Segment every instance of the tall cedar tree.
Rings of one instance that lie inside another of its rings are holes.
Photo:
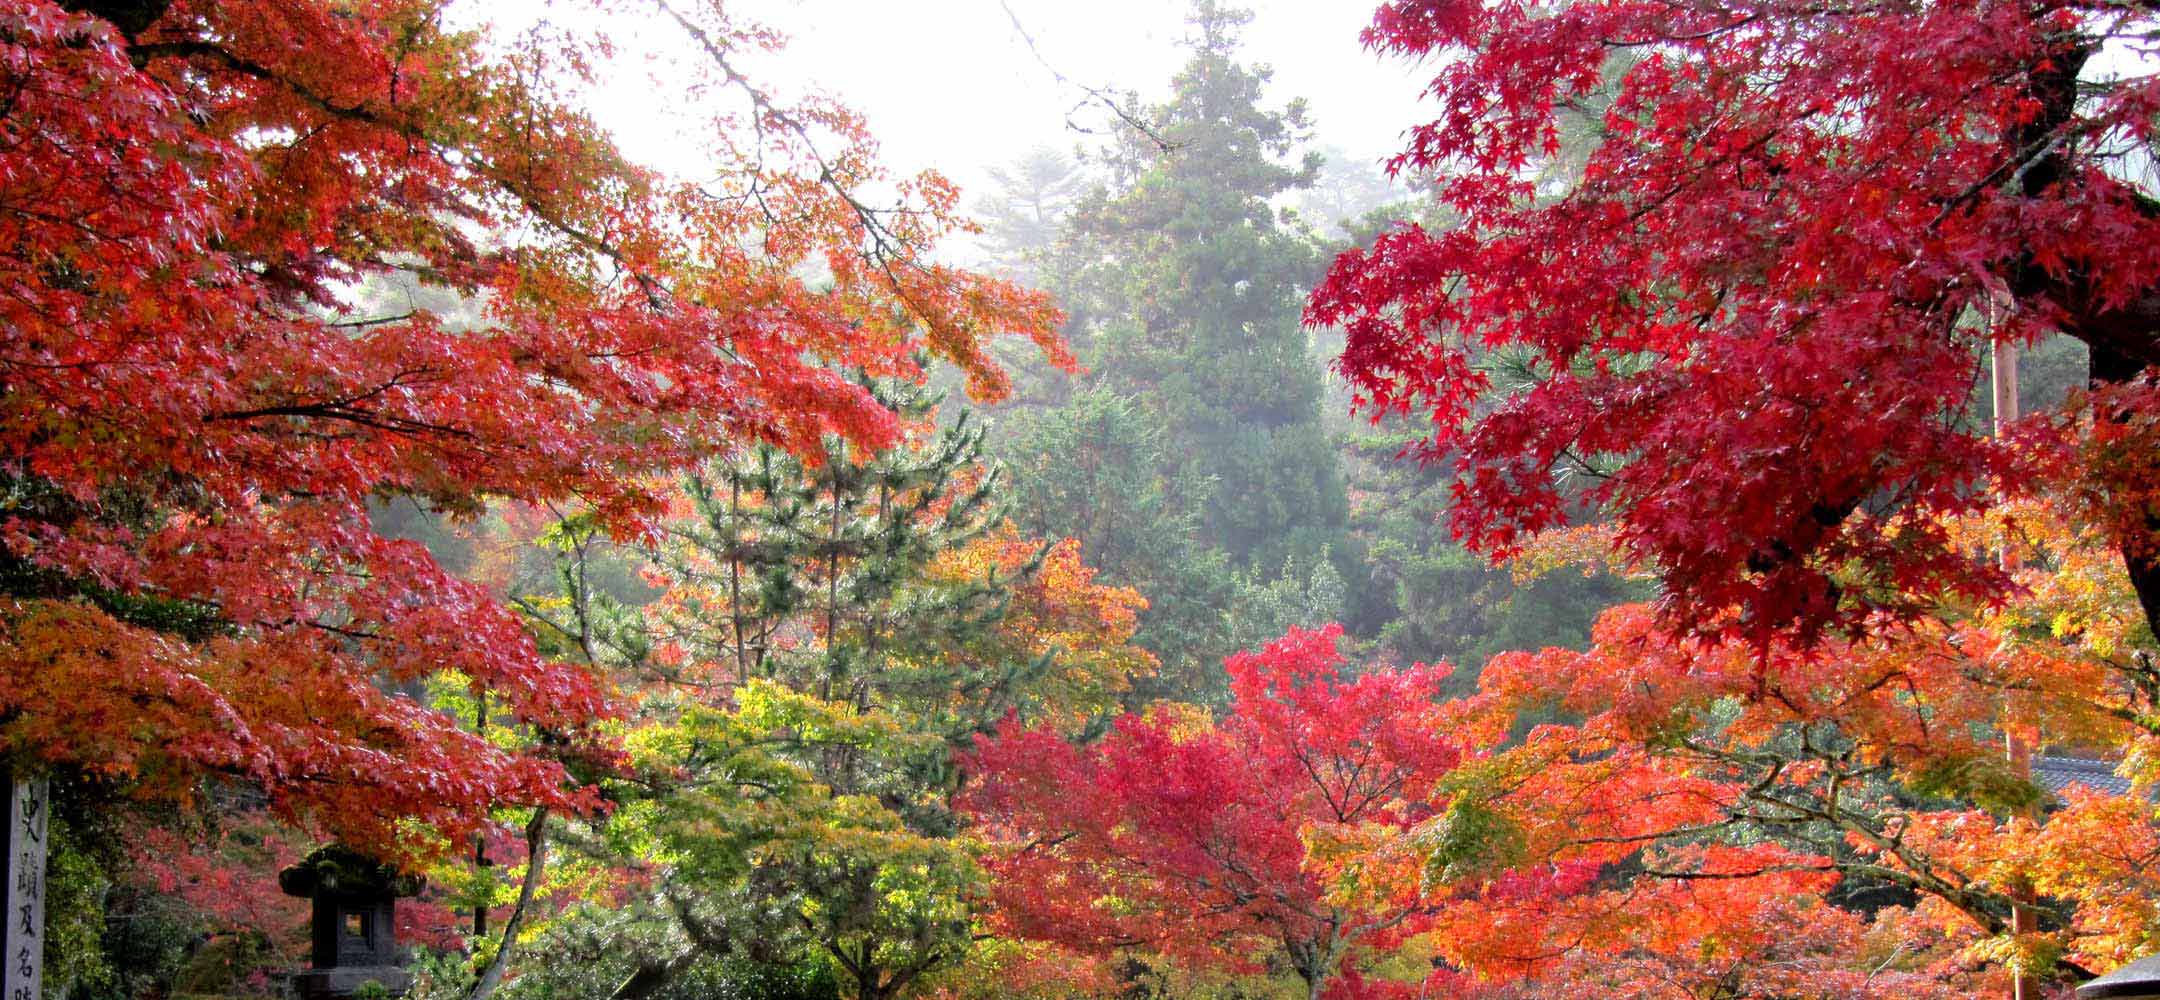
[[[1559,464],[1589,466],[1599,479],[1590,496],[1617,511],[1626,548],[1665,572],[1670,610],[1689,626],[1753,636],[1852,624],[1911,590],[1998,593],[2005,581],[1992,562],[1947,544],[1938,517],[1991,502],[1983,483],[2081,476],[2072,488],[2122,551],[2149,619],[2160,615],[2152,435],[2160,409],[2145,371],[2160,358],[2160,204],[2128,177],[2132,155],[2150,145],[2160,78],[2107,69],[2102,47],[2153,28],[2148,8],[2062,2],[1812,7],[1725,3],[1671,7],[1605,1],[1538,7],[1459,0],[1399,0],[1382,8],[1364,38],[1374,48],[1434,61],[1435,119],[1417,127],[1395,167],[1438,174],[1438,195],[1460,220],[1443,232],[1405,226],[1340,259],[1312,302],[1308,319],[1348,329],[1341,365],[1370,411],[1429,415],[1437,429],[1425,451],[1458,462],[1453,525],[1481,549],[1499,553],[1570,515],[1550,472]],[[2086,343],[2096,391],[2059,414],[2031,465],[1960,418],[1987,344],[2026,345],[2058,332]],[[1615,75],[1618,85],[1576,183],[1562,188],[1527,168],[1556,151],[1560,119]],[[1529,357],[1538,376],[1490,406],[1484,361],[1513,351]]]
[[[1263,103],[1269,72],[1237,61],[1238,34],[1250,13],[1202,0],[1191,9],[1190,59],[1172,81],[1168,100],[1133,116],[1151,123],[1151,131],[1127,130],[1101,154],[1109,182],[1079,199],[1063,222],[1058,245],[1038,254],[1039,278],[1073,312],[1067,331],[1089,367],[1079,396],[1024,418],[1023,438],[1000,446],[1025,475],[1023,520],[1047,533],[1078,536],[1106,569],[1123,562],[1111,554],[1133,542],[1103,531],[1092,504],[1120,505],[1122,515],[1158,519],[1147,535],[1191,533],[1176,549],[1145,552],[1142,574],[1120,578],[1157,598],[1144,639],[1165,658],[1182,696],[1221,692],[1215,663],[1231,649],[1224,620],[1235,594],[1223,581],[1242,575],[1272,581],[1295,558],[1308,567],[1327,555],[1348,561],[1342,535],[1346,500],[1334,453],[1321,426],[1322,369],[1314,359],[1297,314],[1323,263],[1314,234],[1274,207],[1273,200],[1311,185],[1319,169],[1318,154],[1300,152],[1309,129],[1301,100],[1273,110]],[[1116,451],[1136,442],[1152,455],[1122,498],[1072,503],[1083,475],[1049,486],[1033,480],[1066,476],[1052,443],[1094,449],[1120,464]],[[1226,558],[1230,574],[1211,564]]]
[[[1296,549],[1317,550],[1341,526],[1343,500],[1334,461],[1319,427],[1321,372],[1310,356],[1298,310],[1321,265],[1312,234],[1280,217],[1270,199],[1311,185],[1319,167],[1317,153],[1286,164],[1279,159],[1297,154],[1309,130],[1302,101],[1271,111],[1261,104],[1269,73],[1237,62],[1238,31],[1252,15],[1203,0],[1193,7],[1192,57],[1172,82],[1171,97],[1147,115],[1167,150],[1145,134],[1128,133],[1106,155],[1118,188],[1096,192],[1073,212],[1070,238],[1093,251],[1070,299],[1095,379],[1161,416],[1168,453],[1180,468],[1171,481],[1198,480],[1203,537],[1242,566],[1258,562],[1271,569]]]
[[[446,29],[441,0],[0,0],[0,90],[8,95],[0,162],[0,614],[0,741],[10,755],[125,784],[139,796],[182,797],[207,774],[251,781],[280,814],[377,847],[428,827],[460,844],[494,802],[578,806],[557,750],[608,706],[592,676],[550,662],[486,591],[447,576],[422,548],[372,531],[365,504],[392,497],[468,514],[494,499],[589,505],[611,533],[641,534],[664,504],[653,485],[748,440],[813,451],[828,432],[877,448],[898,433],[890,414],[826,363],[904,376],[918,347],[954,360],[991,396],[1004,382],[983,352],[990,334],[1018,330],[1052,346],[1055,315],[1042,297],[930,261],[923,252],[952,223],[953,189],[934,175],[897,181],[899,212],[856,193],[883,180],[857,118],[825,102],[782,103],[734,71],[735,54],[775,43],[710,2],[651,0],[606,5],[614,24],[650,29],[716,102],[712,184],[684,184],[628,162],[566,95],[613,44],[605,24],[575,39],[542,31],[503,41]],[[465,732],[397,687],[444,674],[487,688],[502,719],[556,734],[513,752]],[[485,303],[485,324],[455,330],[427,311],[355,314],[344,306],[356,282],[399,275]],[[831,278],[815,290],[799,277],[813,261]]]

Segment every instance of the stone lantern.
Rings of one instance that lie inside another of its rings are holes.
[[[279,886],[286,894],[311,900],[311,969],[294,977],[294,985],[302,1000],[345,1000],[372,981],[394,996],[402,996],[412,985],[412,976],[403,966],[404,955],[394,938],[395,899],[418,893],[419,879],[399,875],[397,870],[339,844],[318,848],[299,863],[279,873]]]
[[[2076,988],[2076,1000],[2160,1000],[2160,954],[2140,959]]]

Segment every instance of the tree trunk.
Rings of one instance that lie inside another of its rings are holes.
[[[500,942],[494,955],[464,1000],[486,1000],[500,984],[508,968],[510,955],[544,872],[548,808],[536,809],[525,831],[528,850],[527,869],[517,902],[504,923]]]
[[[2120,547],[2125,567],[2149,626],[2160,635],[2160,520],[2149,509],[2144,518],[2148,538],[2127,541]],[[2123,383],[2135,378],[2144,371],[2144,364],[2108,349],[2092,345],[2089,356],[2089,377],[2096,387]],[[2123,415],[2096,412],[2094,420],[2122,420]]]
[[[118,32],[131,41],[159,19],[170,6],[172,0],[62,0],[61,7],[71,12],[86,13],[103,19],[114,25]]]
[[[1308,940],[1283,940],[1284,952],[1293,970],[1305,983],[1307,1000],[1320,1000],[1332,973],[1336,947],[1331,934],[1330,939],[1324,942]]]
[[[700,954],[699,949],[693,948],[672,958],[659,962],[641,962],[631,975],[610,994],[610,1000],[644,1000],[670,985],[697,960]]]
[[[2125,383],[2139,376],[2148,366],[2160,365],[2160,288],[2116,304],[2105,303],[2076,271],[2055,274],[2027,259],[2008,276],[2011,289],[2020,299],[2051,302],[2065,317],[2061,331],[2087,344],[2089,351],[2089,378],[2096,387]],[[2013,138],[2013,151],[2040,151],[2020,171],[2020,189],[2026,197],[2042,198],[2059,185],[2081,183],[2063,150],[2063,131],[2075,120],[2079,74],[2098,46],[2079,39],[2050,54],[2049,68],[2031,73],[2030,93],[2040,110]],[[2160,564],[2153,544],[2124,543],[2121,550],[2129,576],[2149,626],[2160,635]],[[2160,518],[2146,514],[2147,541],[2160,541]],[[2148,215],[2160,216],[2160,203],[2139,199]],[[2094,420],[2123,419],[2121,415],[2095,413]]]
[[[857,1000],[887,1000],[891,993],[889,986],[882,982],[883,977],[879,968],[874,965],[866,965],[857,974]]]

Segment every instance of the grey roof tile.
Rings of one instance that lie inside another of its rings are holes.
[[[2032,758],[2031,769],[2033,781],[2047,792],[2058,795],[2071,785],[2082,785],[2094,791],[2114,795],[2129,794],[2132,789],[2132,781],[2115,773],[2116,764],[2110,761],[2058,756],[2036,756]]]

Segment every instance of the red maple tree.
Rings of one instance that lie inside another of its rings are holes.
[[[981,737],[966,765],[974,780],[963,804],[999,846],[990,862],[999,927],[1020,938],[1050,941],[1093,954],[1134,947],[1202,967],[1245,968],[1273,958],[1297,973],[1313,997],[1383,996],[1388,984],[1367,983],[1360,971],[1368,949],[1383,949],[1414,931],[1423,910],[1415,880],[1345,906],[1330,901],[1322,879],[1305,868],[1311,829],[1402,831],[1430,812],[1422,804],[1460,756],[1436,723],[1434,705],[1444,668],[1376,669],[1345,678],[1337,645],[1339,626],[1316,631],[1295,630],[1262,650],[1229,658],[1233,701],[1218,720],[1173,708],[1121,718],[1100,742],[1076,747],[1053,728],[1008,720],[993,737]]]
[[[2005,582],[1989,561],[1945,543],[1937,516],[1987,503],[1986,478],[2031,473],[1964,420],[1984,348],[2066,333],[2090,346],[2104,438],[2082,488],[2102,521],[2114,525],[2148,617],[2160,621],[2160,553],[2153,544],[2152,390],[2143,373],[2160,355],[2160,203],[2129,180],[2124,158],[2152,141],[2160,76],[2101,67],[2103,47],[2154,27],[2150,7],[2077,2],[1818,5],[1733,0],[1677,5],[1601,0],[1553,6],[1460,0],[1394,0],[1363,36],[1372,48],[1432,60],[1435,119],[1415,128],[1395,168],[1435,175],[1447,228],[1402,227],[1339,259],[1309,305],[1308,320],[1348,331],[1341,366],[1368,412],[1430,414],[1436,429],[1427,452],[1459,463],[1453,526],[1481,549],[1505,554],[1527,534],[1565,522],[1580,498],[1617,511],[1626,548],[1664,572],[1678,621],[1722,631],[1853,624],[1908,590],[1994,592]],[[1587,125],[1593,145],[1576,173],[1554,159],[1569,121]],[[1565,494],[1551,472],[1574,465],[1595,477],[1584,499]],[[1863,579],[1833,583],[1836,568],[1860,567]]]
[[[700,60],[690,92],[725,96],[709,157],[720,180],[693,185],[628,162],[573,97],[614,39],[538,32],[510,41],[446,29],[440,0],[0,0],[0,428],[0,741],[12,752],[128,783],[138,794],[183,796],[204,774],[233,775],[262,787],[276,811],[363,842],[388,843],[412,820],[457,843],[493,804],[577,804],[559,757],[607,704],[594,677],[541,657],[519,623],[481,588],[449,577],[420,546],[372,531],[368,503],[402,499],[461,514],[500,500],[591,509],[619,536],[643,533],[676,469],[749,439],[807,447],[833,431],[869,445],[893,435],[891,416],[834,367],[910,375],[918,348],[956,362],[985,396],[1004,386],[984,347],[997,332],[1025,333],[1060,357],[1044,298],[928,260],[927,246],[955,225],[953,187],[934,175],[893,181],[900,202],[880,209],[859,192],[886,182],[856,117],[825,102],[781,103],[735,72],[736,53],[775,42],[702,0],[597,4],[616,23],[665,27]],[[543,735],[532,751],[511,751],[472,735],[400,690],[446,673],[484,687],[504,714]],[[422,308],[361,312],[354,289],[371,281],[453,298],[479,313],[468,323]]]

